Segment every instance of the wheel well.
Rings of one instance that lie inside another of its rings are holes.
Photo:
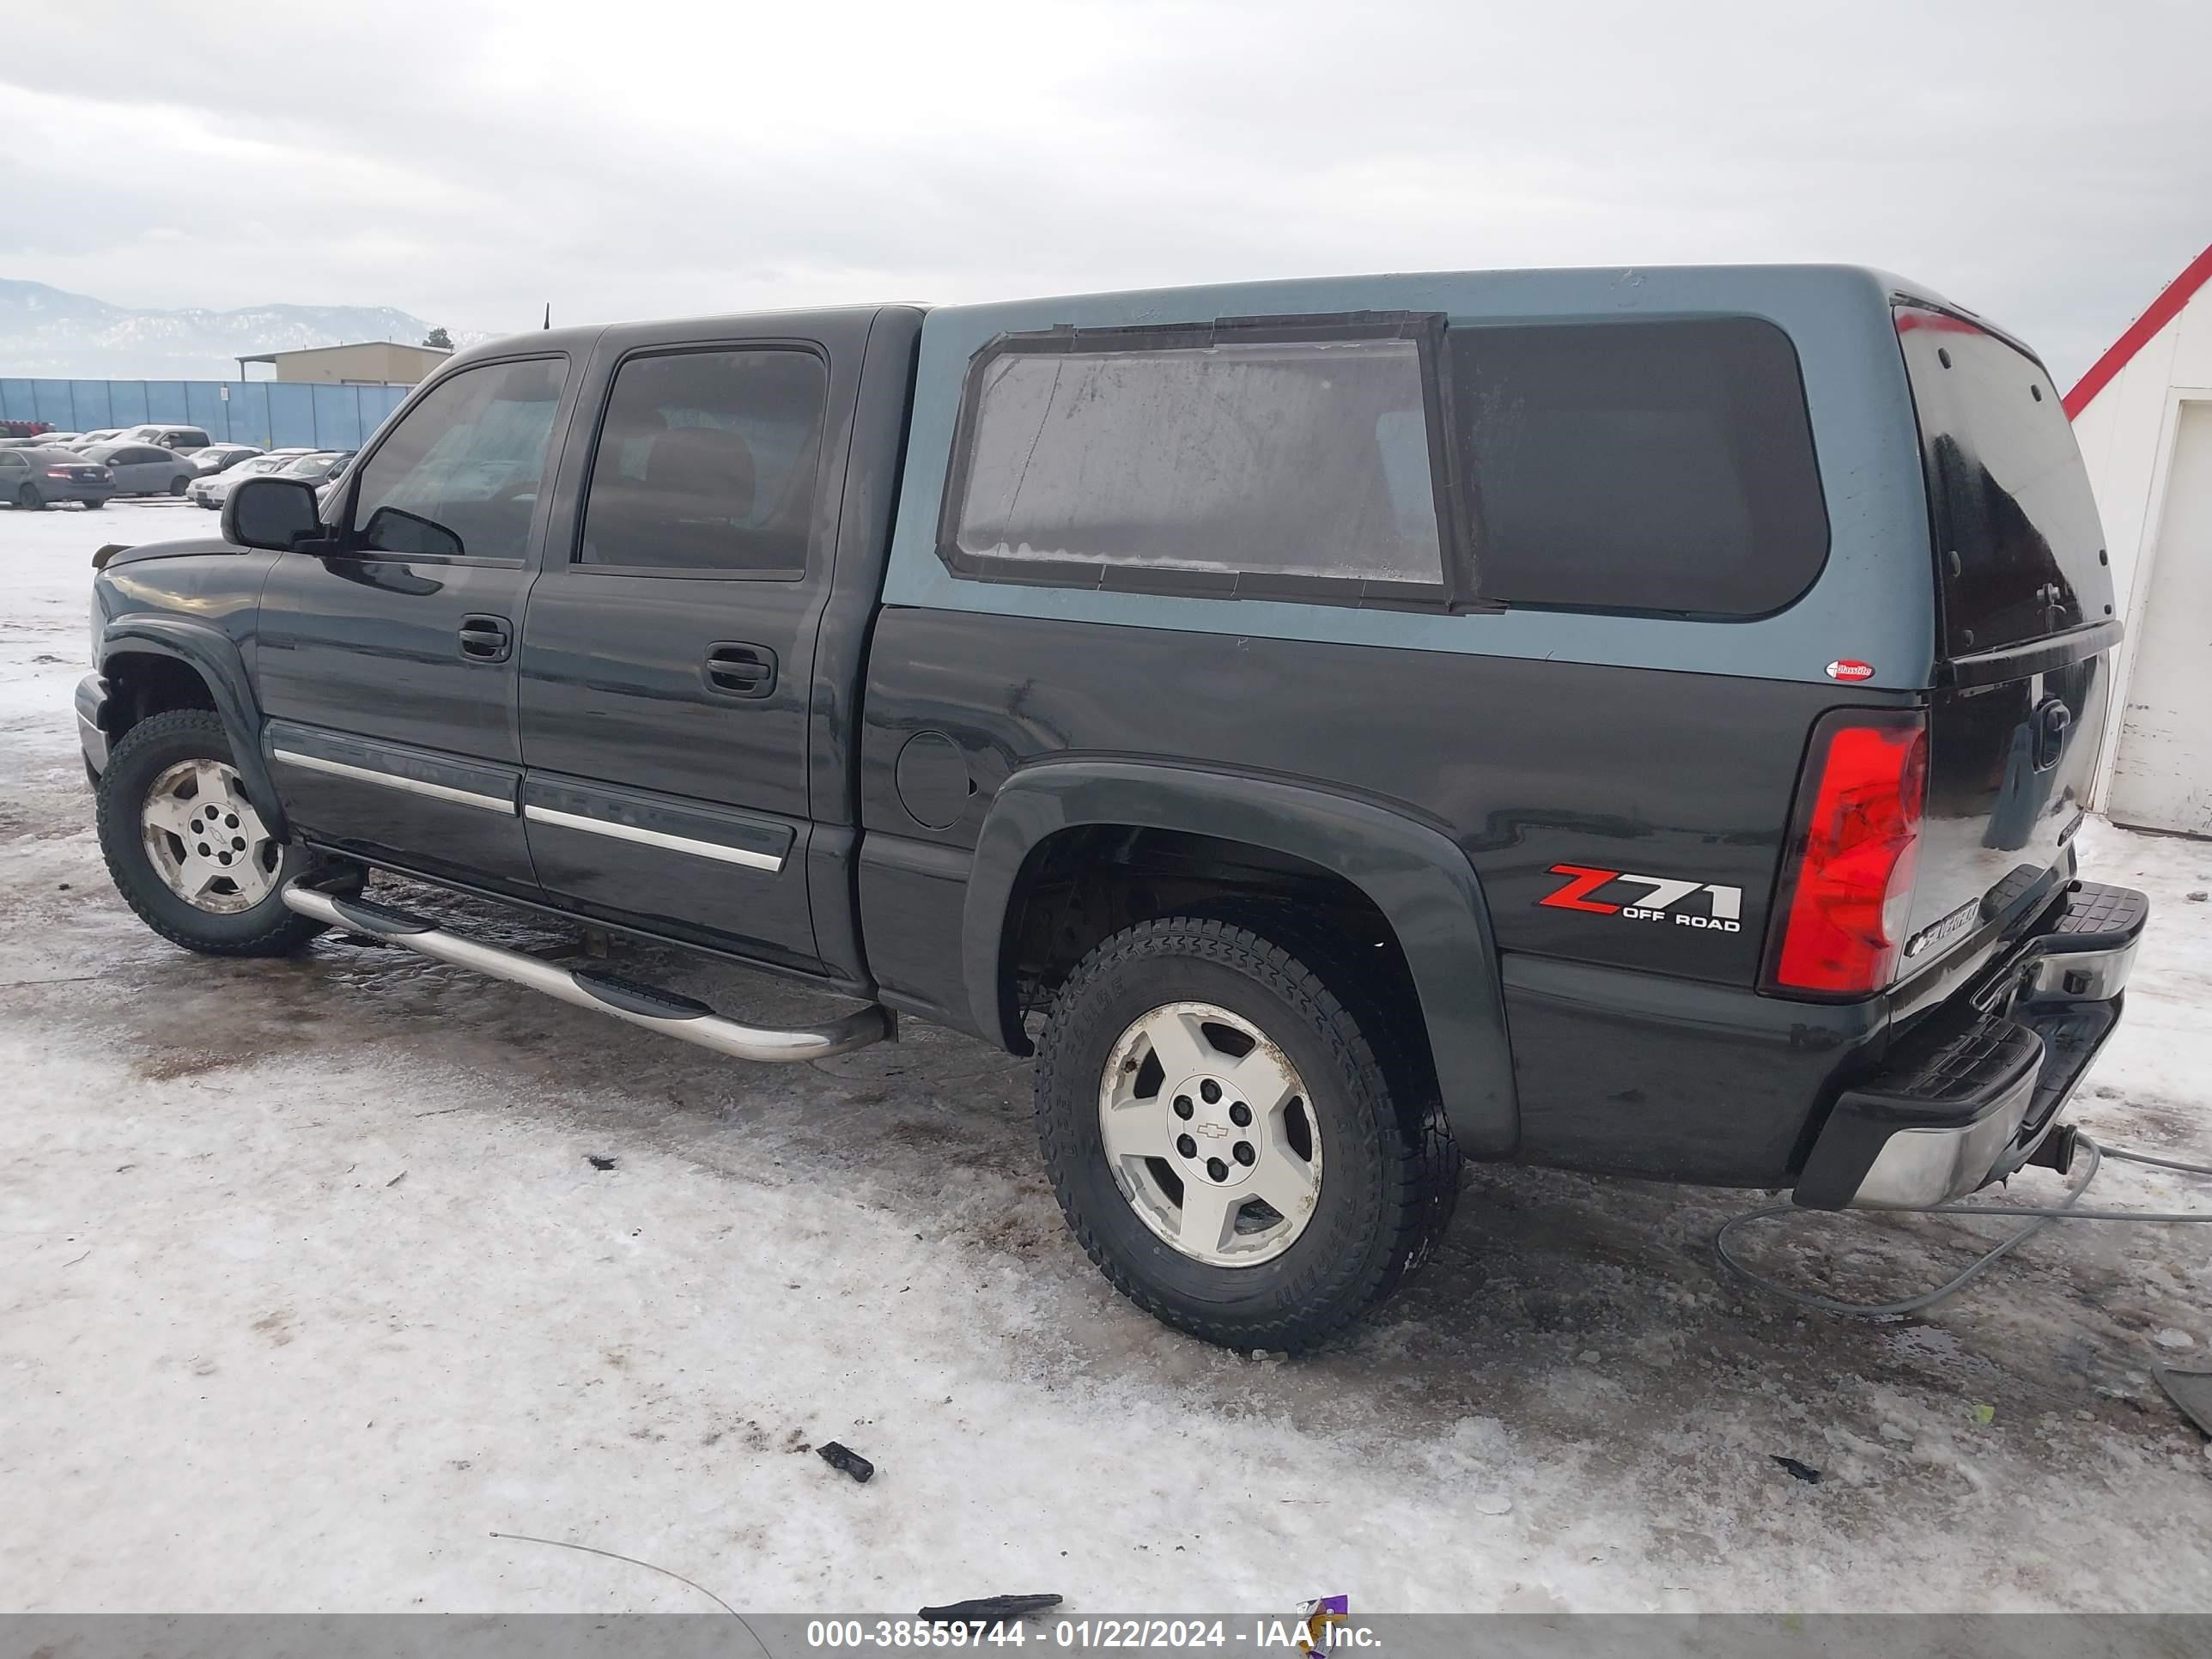
[[[1084,825],[1056,831],[1031,850],[1015,884],[1002,937],[1002,981],[1026,1028],[1076,966],[1103,939],[1142,921],[1174,915],[1233,920],[1304,957],[1355,1013],[1381,1050],[1387,1046],[1417,1067],[1424,1087],[1433,1088],[1433,1074],[1416,985],[1394,927],[1374,901],[1346,878],[1311,861],[1258,845],[1185,832],[1121,825]]]
[[[195,669],[174,658],[149,653],[137,652],[110,655],[101,667],[108,693],[105,723],[110,738],[119,738],[134,726],[152,715],[179,709],[217,710],[218,706],[208,683]]]

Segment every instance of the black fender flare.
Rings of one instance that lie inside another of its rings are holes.
[[[996,791],[979,837],[963,910],[963,981],[972,1016],[981,1034],[1015,1054],[1030,1051],[1001,974],[1006,920],[1021,872],[1034,848],[1061,828],[1102,823],[1202,834],[1296,856],[1340,875],[1371,899],[1395,932],[1419,997],[1448,1121],[1466,1152],[1489,1158],[1510,1154],[1518,1140],[1518,1113],[1498,952],[1480,881],[1462,848],[1440,829],[1366,800],[1269,779],[1139,762],[1072,760],[1042,763],[1017,771]]]
[[[230,636],[204,623],[163,615],[131,614],[108,621],[101,630],[100,669],[105,676],[112,656],[136,653],[165,656],[192,668],[209,687],[231,742],[234,762],[248,798],[272,832],[283,838],[289,830],[261,744],[262,717],[240,647]]]

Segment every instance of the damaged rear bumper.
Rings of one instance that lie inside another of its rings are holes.
[[[2009,1175],[2031,1158],[2120,1017],[2126,982],[2149,910],[2146,896],[2133,890],[2077,881],[2046,924],[1926,1020],[1899,1044],[1881,1072],[1842,1095],[1808,1156],[1793,1197],[1808,1208],[1917,1207],[1946,1202]]]

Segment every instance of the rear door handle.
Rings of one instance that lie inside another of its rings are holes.
[[[703,665],[704,679],[710,689],[726,696],[751,699],[765,697],[774,690],[776,675],[776,653],[764,647],[738,642],[718,642],[709,647]]]
[[[458,635],[460,653],[468,660],[491,663],[505,662],[510,654],[512,647],[512,627],[507,619],[496,616],[478,614],[464,617]]]

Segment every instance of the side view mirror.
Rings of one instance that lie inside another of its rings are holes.
[[[242,481],[228,493],[222,511],[222,531],[225,538],[241,546],[287,552],[323,533],[315,493],[310,486],[296,481],[273,477],[258,477]]]
[[[452,558],[464,556],[464,546],[460,538],[447,527],[416,514],[392,507],[379,507],[363,529],[365,544],[381,550],[420,556]]]

